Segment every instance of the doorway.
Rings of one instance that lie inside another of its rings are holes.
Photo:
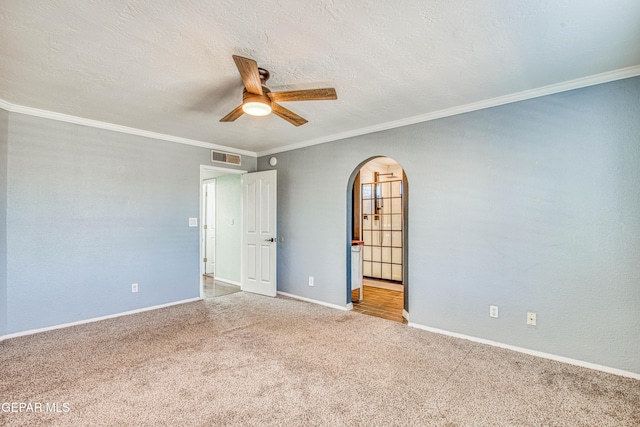
[[[277,199],[277,171],[273,170],[249,173],[245,171],[200,165],[200,297],[204,298],[236,292],[240,290],[274,297],[277,293],[276,267],[277,263],[276,213]],[[215,212],[212,216],[215,220],[215,248],[213,252],[215,257],[213,274],[207,273],[208,264],[206,243],[207,239],[207,229],[203,226],[207,221],[207,208],[215,207]],[[214,201],[207,200],[207,189],[211,182],[215,182]]]
[[[393,159],[386,157],[375,157],[365,161],[353,172],[348,190],[348,241],[352,254],[348,268],[349,275],[347,300],[355,311],[405,323],[408,319],[408,211],[408,181],[401,165]]]
[[[205,276],[213,278],[215,275],[215,262],[216,230],[215,226],[216,220],[216,200],[215,196],[216,186],[216,179],[215,178],[204,181],[204,199],[203,203],[204,209],[202,226],[204,235],[204,257],[203,259]]]
[[[200,175],[200,298],[208,298],[231,294],[241,290],[241,258],[242,192],[240,183],[242,174],[247,172],[211,166],[201,166]]]

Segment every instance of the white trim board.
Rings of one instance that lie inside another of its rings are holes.
[[[428,121],[520,101],[628,78],[640,76],[640,65],[633,66],[576,79],[550,85],[451,108],[423,114],[367,127],[339,133],[258,152],[254,152],[176,136],[164,134],[63,114],[10,103],[0,98],[0,108],[9,111],[88,126],[157,139],[201,147],[221,150],[253,157],[260,157],[348,138]]]
[[[219,282],[225,284],[241,287],[241,283],[232,280],[220,278],[218,277],[214,277],[214,280],[215,282]]]
[[[43,328],[29,330],[0,336],[0,341],[7,339],[30,335],[48,331],[70,327],[115,318],[144,312],[168,307],[181,304],[203,300],[199,297],[153,306],[139,309],[103,316],[67,323],[52,326]]]
[[[577,366],[599,371],[624,377],[640,380],[640,374],[619,369],[596,364],[542,352],[484,339],[430,327],[414,323],[408,321],[408,326],[438,334],[471,341],[496,347],[510,350],[546,359]],[[279,295],[287,296],[293,298],[341,310],[348,310],[352,309],[352,303],[345,307],[320,301],[302,297],[278,291]],[[403,310],[403,317],[406,312],[408,320],[409,313]]]
[[[488,108],[535,98],[628,78],[640,76],[640,65],[638,65],[567,81],[481,101],[393,121],[340,133],[292,144],[286,146],[258,152],[256,156],[260,157],[334,141],[391,129],[452,116]]]
[[[346,311],[352,309],[347,306],[342,306],[334,304],[308,298],[284,292],[278,291],[277,294],[280,295],[316,304],[336,309]]]
[[[134,128],[65,114],[13,104],[1,99],[0,100],[0,108],[10,112],[12,112],[49,119],[102,129],[139,136],[205,148],[220,150],[232,153],[253,157],[257,157],[257,153],[255,152],[207,142],[201,141]]]
[[[409,322],[408,326],[434,333],[483,344],[514,351],[542,358],[577,366],[599,371],[620,376],[627,377],[640,380],[640,373],[636,373],[583,361],[520,347],[466,335],[426,326]]]
[[[10,103],[4,100],[0,99],[0,108],[5,110],[6,111],[13,111],[12,109],[14,106]]]

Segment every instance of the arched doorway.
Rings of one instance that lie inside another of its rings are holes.
[[[402,322],[408,320],[409,309],[408,240],[408,181],[403,168],[396,160],[382,156],[376,156],[365,160],[356,167],[350,177],[347,188],[347,303],[356,311]]]

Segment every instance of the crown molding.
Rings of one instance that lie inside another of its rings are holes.
[[[123,133],[150,138],[205,148],[221,150],[226,152],[253,157],[257,157],[257,153],[222,145],[165,134],[109,123],[55,112],[28,107],[10,103],[4,100],[0,99],[0,108],[7,111],[59,121],[76,124]]]
[[[8,111],[12,111],[12,109],[13,105],[1,99],[0,100],[0,109],[2,109]]]
[[[258,152],[258,157],[270,155],[320,144],[387,130],[475,111],[544,96],[633,77],[640,76],[640,65],[625,68],[567,81],[486,100],[415,116],[358,129],[300,142],[277,148]]]
[[[216,149],[252,157],[260,157],[321,144],[424,122],[530,99],[628,78],[640,76],[640,64],[629,67],[563,82],[464,105],[419,115],[313,139],[259,152],[254,152],[217,144],[143,130],[64,114],[10,103],[0,98],[0,108],[8,111],[103,129],[140,136],[211,149]]]

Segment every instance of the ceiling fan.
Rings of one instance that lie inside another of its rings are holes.
[[[264,116],[273,113],[297,127],[307,123],[307,120],[282,106],[278,102],[318,100],[337,100],[337,95],[334,88],[329,88],[275,92],[271,92],[265,85],[270,76],[269,71],[258,67],[255,60],[233,55],[233,58],[238,69],[245,87],[243,91],[243,103],[219,121],[224,122],[233,122],[244,113],[256,116]]]

